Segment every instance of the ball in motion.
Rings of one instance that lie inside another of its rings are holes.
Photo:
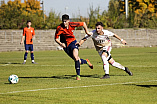
[[[18,83],[19,79],[17,75],[10,75],[8,79],[8,80],[10,84],[14,84]]]

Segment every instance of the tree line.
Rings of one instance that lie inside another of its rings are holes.
[[[155,12],[150,12],[156,10],[151,8],[150,1],[148,0],[144,0],[142,3],[142,0],[131,0],[131,2],[129,2],[129,14],[127,19],[124,12],[121,11],[120,2],[119,0],[110,0],[108,8],[108,11],[104,10],[100,10],[100,9],[99,5],[96,9],[93,9],[93,6],[90,6],[88,14],[88,19],[87,17],[83,17],[80,15],[76,18],[70,19],[73,21],[85,21],[87,24],[89,28],[95,28],[95,23],[99,21],[103,22],[104,24],[104,28],[113,28],[117,29],[124,28],[157,28],[157,13]],[[41,9],[40,1],[38,0],[25,0],[22,4],[21,0],[17,0],[11,1],[11,0],[6,3],[3,0],[0,7],[0,29],[21,29],[25,27],[26,26],[26,22],[27,20],[31,20],[33,22],[32,26],[36,29],[55,29],[61,22],[61,14],[59,13],[55,13],[55,11],[50,11],[48,16],[44,14],[44,13]],[[139,9],[137,11],[136,7],[137,8]]]

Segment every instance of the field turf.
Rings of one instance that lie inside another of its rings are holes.
[[[130,76],[123,71],[114,67],[110,66],[110,79],[100,79],[104,74],[101,60],[97,52],[93,49],[80,49],[79,56],[84,59],[88,58],[94,66],[94,69],[92,70],[86,65],[81,65],[81,80],[79,81],[76,80],[76,73],[74,68],[74,64],[73,60],[68,57],[63,51],[42,51],[34,52],[35,56],[35,61],[39,64],[31,64],[30,55],[28,53],[27,63],[24,65],[22,65],[24,52],[0,52],[0,104],[63,104],[157,104],[157,47],[147,47],[143,48],[122,48],[112,49],[111,53],[113,58],[118,62],[127,67],[132,71],[134,75]],[[19,78],[19,83],[15,84],[9,84],[8,79],[10,74],[16,74]]]

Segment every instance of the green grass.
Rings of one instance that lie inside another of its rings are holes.
[[[85,59],[88,58],[94,66],[94,69],[92,70],[86,65],[81,65],[81,81],[77,81],[75,77],[75,73],[74,64],[73,60],[68,57],[63,51],[43,51],[35,52],[35,61],[39,64],[35,65],[31,64],[30,55],[29,53],[26,65],[22,65],[24,52],[0,52],[0,74],[1,72],[0,81],[0,104],[55,104],[157,104],[157,63],[157,47],[153,47],[149,48],[124,48],[112,49],[112,56],[115,60],[123,65],[128,67],[133,72],[134,76],[129,76],[123,71],[110,66],[110,79],[100,79],[104,74],[101,60],[97,52],[93,49],[80,49],[79,54],[80,57]],[[19,84],[9,84],[7,80],[10,74],[16,74],[19,78]],[[18,91],[20,92],[13,92]]]

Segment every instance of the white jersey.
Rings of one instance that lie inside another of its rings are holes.
[[[102,30],[104,34],[102,35],[98,35],[95,29],[94,31],[93,29],[92,34],[91,36],[86,35],[87,40],[89,38],[87,37],[92,37],[92,39],[94,43],[96,50],[99,51],[103,50],[103,47],[107,46],[111,46],[111,42],[109,38],[109,36],[114,36],[114,33],[111,32],[107,30]]]

